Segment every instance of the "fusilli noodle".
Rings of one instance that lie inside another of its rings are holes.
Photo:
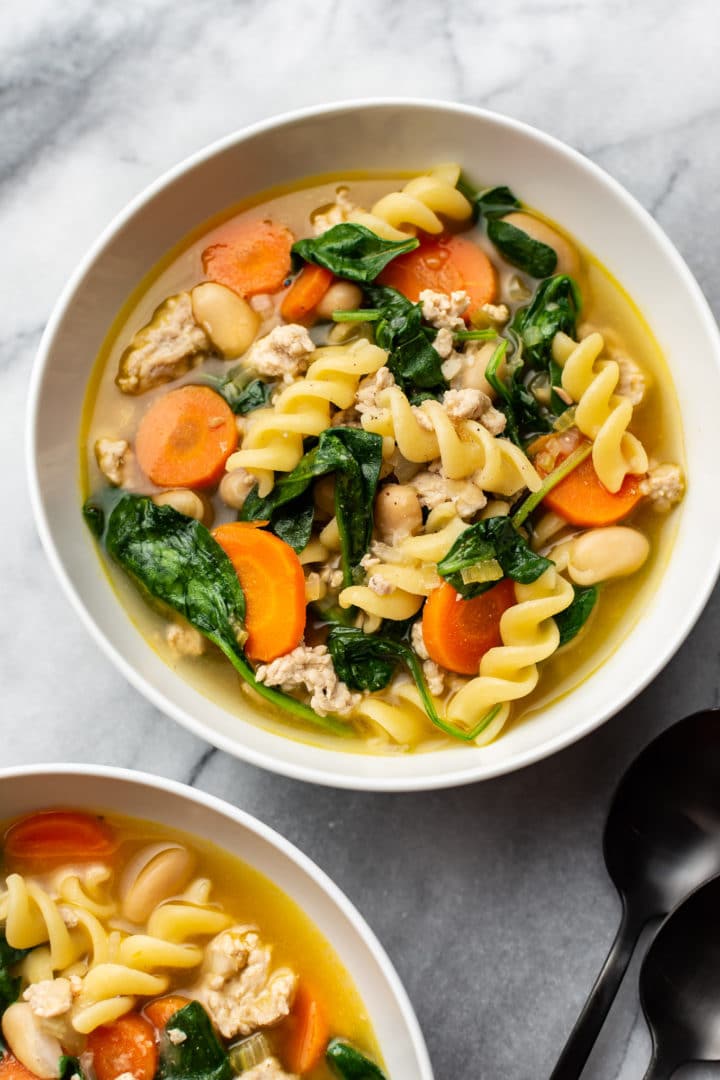
[[[620,376],[619,366],[615,360],[598,360],[605,346],[600,333],[593,333],[578,343],[563,333],[557,333],[553,340],[553,357],[562,368],[562,387],[577,404],[575,411],[575,423],[581,432],[593,441],[592,460],[597,475],[609,491],[618,492],[627,474],[642,474],[648,470],[648,457],[640,441],[627,430],[633,416],[633,406],[629,399],[615,393]]]
[[[454,221],[461,222],[469,219],[472,212],[471,204],[456,187],[460,174],[460,166],[454,163],[436,166],[426,174],[411,179],[401,191],[389,193],[376,202],[369,212],[356,210],[349,215],[348,220],[364,225],[382,237],[393,240],[406,239],[408,229],[402,230],[400,226],[410,226],[431,234],[439,234],[445,228],[439,214]]]

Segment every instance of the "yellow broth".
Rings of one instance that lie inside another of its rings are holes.
[[[117,318],[95,365],[89,382],[80,438],[80,458],[83,495],[95,492],[105,483],[92,451],[96,440],[103,436],[132,440],[140,419],[151,403],[171,386],[196,381],[199,367],[173,382],[134,397],[121,393],[114,382],[120,358],[133,333],[145,324],[162,300],[205,279],[200,256],[203,249],[217,241],[227,223],[262,216],[289,227],[296,237],[311,235],[311,214],[319,208],[333,202],[338,187],[347,187],[351,201],[367,207],[383,194],[399,188],[406,178],[400,173],[382,178],[354,175],[312,179],[296,189],[275,191],[234,209],[183,240],[136,289]],[[570,691],[597,669],[626,637],[660,582],[676,530],[676,513],[659,514],[642,504],[624,524],[636,526],[650,538],[652,554],[639,572],[601,586],[600,602],[580,635],[542,665],[537,690],[512,707],[511,722],[516,722]],[[584,306],[578,323],[599,330],[639,363],[649,377],[650,388],[633,417],[632,429],[643,441],[652,460],[674,462],[684,467],[682,428],[672,380],[663,355],[643,317],[619,283],[586,249],[554,222],[544,219],[573,243],[580,254],[581,266],[578,278]],[[200,658],[179,657],[164,640],[165,619],[148,606],[122,572],[106,559],[105,565],[121,603],[148,642],[180,676],[227,711],[248,719],[247,700],[259,701],[214,648]],[[398,745],[373,738],[339,739],[289,719],[263,701],[261,723],[266,729],[302,741],[355,753],[398,753]],[[507,303],[507,284],[519,271],[507,264],[478,228],[467,232],[487,252],[498,270],[500,299]],[[427,738],[408,748],[416,753],[458,746],[456,742],[427,723]],[[224,505],[216,494],[213,498],[216,524],[235,519],[236,512]],[[202,366],[203,370],[221,374],[236,362],[210,358]],[[393,702],[392,685],[381,696]],[[146,481],[144,494],[158,490]]]
[[[119,844],[112,856],[92,861],[109,865],[113,872],[112,881],[116,887],[124,868],[136,853],[147,845],[162,842],[178,843],[189,849],[197,857],[192,878],[208,878],[212,884],[210,902],[228,913],[236,925],[256,927],[263,942],[272,946],[272,969],[288,966],[299,976],[298,986],[305,982],[322,1003],[331,1037],[344,1037],[378,1062],[382,1060],[365,1007],[351,977],[322,933],[295,902],[264,875],[209,841],[163,825],[110,813],[102,816],[116,834]],[[59,870],[80,871],[85,864],[54,863],[50,874],[37,867],[3,856],[2,874],[20,873],[44,886]],[[262,1029],[274,1051],[282,1059],[284,1038],[288,1035],[288,1020],[282,1020],[277,1027]],[[181,993],[191,985],[197,969],[176,973],[166,994]],[[302,1076],[317,1080],[329,1080],[333,1074],[323,1062]],[[4,836],[11,822],[0,823],[0,835]],[[201,946],[208,938],[197,938]],[[117,895],[111,885],[111,895]]]

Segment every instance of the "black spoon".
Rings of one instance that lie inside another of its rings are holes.
[[[627,770],[616,791],[606,823],[603,846],[606,866],[622,902],[622,917],[618,932],[602,969],[552,1073],[551,1080],[578,1080],[624,975],[641,930],[650,919],[665,916],[692,890],[720,871],[720,708],[696,713],[672,726],[646,747]]]
[[[720,877],[716,877],[702,886],[684,901],[661,926],[646,955],[640,973],[640,998],[653,1041],[653,1055],[644,1080],[667,1080],[679,1065],[689,1062],[720,1062]]]

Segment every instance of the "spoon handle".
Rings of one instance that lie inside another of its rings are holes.
[[[618,931],[602,968],[551,1075],[550,1080],[578,1080],[597,1038],[621,983],[643,924],[629,917],[627,907],[623,905],[623,913]]]

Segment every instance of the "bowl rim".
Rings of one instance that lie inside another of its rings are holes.
[[[150,787],[162,795],[166,792],[220,814],[252,833],[292,862],[301,874],[316,883],[350,923],[377,964],[401,1013],[411,1045],[421,1070],[418,1080],[434,1080],[434,1073],[423,1034],[412,1003],[390,957],[367,921],[347,895],[320,866],[293,843],[254,815],[223,799],[176,780],[125,767],[53,762],[0,768],[0,783],[10,779],[54,776],[116,780],[126,784]]]
[[[74,269],[56,301],[40,341],[30,377],[27,409],[26,452],[30,499],[36,525],[43,548],[67,598],[96,643],[131,684],[158,709],[207,742],[236,757],[274,773],[326,786],[352,790],[398,792],[445,789],[504,775],[555,754],[594,731],[642,693],[678,651],[699,618],[720,575],[720,541],[705,566],[703,578],[692,599],[674,625],[672,635],[632,687],[608,696],[590,720],[545,739],[541,744],[518,751],[499,762],[489,763],[468,756],[468,764],[430,776],[375,777],[334,771],[278,758],[274,753],[248,747],[238,740],[210,730],[186,709],[170,701],[115,649],[90,614],[66,571],[47,519],[42,499],[37,448],[38,417],[44,377],[56,332],[91,266],[109,242],[143,205],[187,172],[237,144],[268,131],[314,117],[372,109],[401,108],[421,111],[429,108],[485,120],[542,145],[569,160],[584,173],[604,186],[648,229],[691,296],[708,339],[714,344],[714,357],[720,370],[720,331],[705,296],[684,258],[655,219],[621,183],[574,147],[528,123],[481,107],[431,98],[393,96],[349,99],[287,111],[254,123],[221,137],[175,164],[133,197],[108,223]]]

